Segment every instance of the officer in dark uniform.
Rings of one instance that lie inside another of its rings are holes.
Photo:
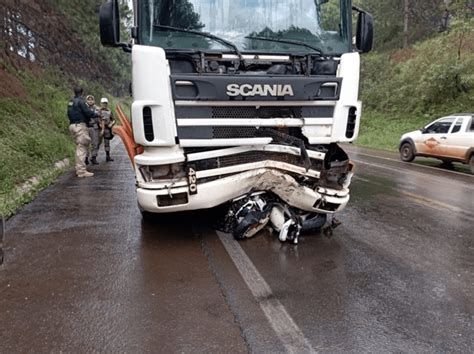
[[[86,170],[85,159],[87,154],[87,150],[91,140],[88,130],[88,123],[90,119],[95,117],[98,115],[90,110],[82,97],[83,93],[83,89],[77,86],[74,90],[75,97],[70,100],[68,104],[68,117],[70,122],[69,129],[76,145],[75,164],[76,175],[79,177],[92,177],[94,174]]]

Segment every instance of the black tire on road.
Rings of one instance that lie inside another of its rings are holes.
[[[408,142],[404,142],[406,143],[403,143],[400,149],[400,157],[402,161],[407,162],[411,162],[414,160],[415,156],[414,150],[412,144]]]
[[[162,214],[153,213],[143,210],[140,206],[138,207],[141,214],[143,220],[154,223],[160,221],[160,218],[162,218]]]
[[[146,211],[139,207],[138,207],[142,217],[144,221],[151,224],[170,225],[182,223],[183,219],[186,219],[186,216],[182,213],[175,213],[177,212],[169,213],[155,213]]]
[[[327,215],[325,214],[315,214],[310,217],[306,219],[303,223],[301,232],[306,234],[318,232],[326,223],[327,219]]]
[[[471,173],[474,174],[474,154],[472,155],[471,156],[469,162]]]

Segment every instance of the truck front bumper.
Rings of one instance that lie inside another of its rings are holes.
[[[178,182],[175,186],[163,186],[158,188],[150,189],[140,185],[137,189],[138,204],[143,210],[154,213],[166,213],[211,208],[232,200],[253,191],[266,191],[274,193],[291,206],[308,212],[332,214],[343,209],[349,201],[349,189],[336,190],[318,187],[316,191],[300,184],[288,174],[277,169],[271,168],[259,168],[208,181],[198,181],[196,194],[190,194],[188,186]]]

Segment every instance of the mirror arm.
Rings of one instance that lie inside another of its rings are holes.
[[[366,13],[366,11],[355,5],[352,5],[352,10],[353,10],[359,13]]]
[[[118,43],[117,46],[118,47],[122,48],[123,51],[127,53],[131,53],[132,52],[132,48],[131,44],[125,43]]]

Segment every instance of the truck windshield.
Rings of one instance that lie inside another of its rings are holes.
[[[170,51],[184,51],[233,52],[232,48],[218,40],[193,33],[197,31],[211,34],[233,44],[240,52],[247,53],[287,54],[294,53],[319,53],[325,55],[338,55],[351,51],[351,35],[350,30],[351,13],[350,0],[140,0],[139,5],[139,44],[158,46]],[[165,27],[173,27],[191,31],[174,31]]]

